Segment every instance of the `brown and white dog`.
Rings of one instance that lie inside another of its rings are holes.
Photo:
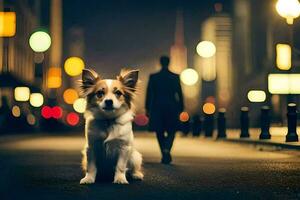
[[[100,170],[102,165],[109,163],[115,163],[110,166],[114,169],[114,178],[113,183],[122,184],[128,184],[126,177],[127,170],[133,179],[142,180],[144,175],[141,170],[142,160],[141,154],[134,148],[133,143],[134,138],[132,128],[132,121],[134,117],[133,104],[133,98],[136,90],[138,79],[138,70],[122,70],[119,76],[115,79],[102,79],[95,71],[84,69],[82,75],[81,87],[83,96],[86,97],[87,105],[84,115],[86,121],[85,128],[85,133],[86,143],[83,152],[83,156],[82,165],[85,172],[85,177],[80,180],[80,184],[91,184],[95,182],[97,173],[105,173]]]

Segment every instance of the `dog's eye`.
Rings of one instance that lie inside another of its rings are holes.
[[[116,92],[115,90],[115,95],[119,98],[122,94],[122,92],[118,90]]]
[[[104,95],[104,91],[98,91],[96,94],[96,95],[98,98],[102,98]]]

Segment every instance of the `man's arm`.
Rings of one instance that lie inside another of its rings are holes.
[[[184,109],[184,102],[183,97],[182,90],[180,82],[180,80],[179,76],[177,76],[176,83],[177,85],[176,90],[178,95],[178,99],[179,107],[180,111],[183,111]]]

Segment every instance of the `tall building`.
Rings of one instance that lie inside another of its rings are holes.
[[[175,39],[174,43],[171,47],[170,52],[170,70],[178,74],[187,67],[187,49],[184,43],[184,27],[183,12],[181,11],[177,11],[176,17],[175,34]]]
[[[233,79],[232,72],[233,74],[232,57],[232,20],[230,16],[226,14],[217,14],[211,17],[210,17],[204,21],[201,27],[201,37],[200,41],[211,41],[216,47],[216,52],[214,56],[207,58],[203,58],[197,55],[195,57],[195,67],[199,74],[202,80],[201,94],[202,98],[202,105],[207,98],[215,97],[216,106],[220,108],[221,107],[228,109],[228,107],[233,95]]]
[[[34,54],[28,43],[29,37],[32,32],[36,27],[37,23],[37,18],[32,1],[25,0],[23,1],[0,1],[0,7],[1,11],[7,10],[12,11],[16,13],[16,33],[13,37],[5,38],[8,45],[7,49],[9,54],[5,55],[4,54],[6,48],[4,45],[4,38],[0,39],[0,73],[4,73],[8,72],[29,85],[34,84],[35,74],[35,66],[33,58]],[[5,96],[8,98],[9,102],[13,102],[13,93],[12,88],[0,88],[0,96]]]

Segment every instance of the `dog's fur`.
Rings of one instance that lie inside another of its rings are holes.
[[[86,143],[83,152],[82,166],[86,176],[80,180],[80,184],[91,184],[95,182],[97,173],[106,173],[105,171],[101,172],[102,167],[109,163],[115,163],[109,168],[114,170],[114,183],[123,184],[128,184],[126,177],[126,171],[130,172],[131,177],[134,179],[142,180],[144,175],[141,170],[142,160],[141,154],[134,148],[133,143],[134,138],[132,128],[132,121],[134,117],[133,104],[133,98],[136,90],[138,79],[138,70],[122,70],[119,76],[115,79],[101,79],[99,75],[94,71],[85,69],[82,74],[81,89],[82,95],[87,99],[87,106],[84,116],[86,121],[85,128],[85,133]]]

